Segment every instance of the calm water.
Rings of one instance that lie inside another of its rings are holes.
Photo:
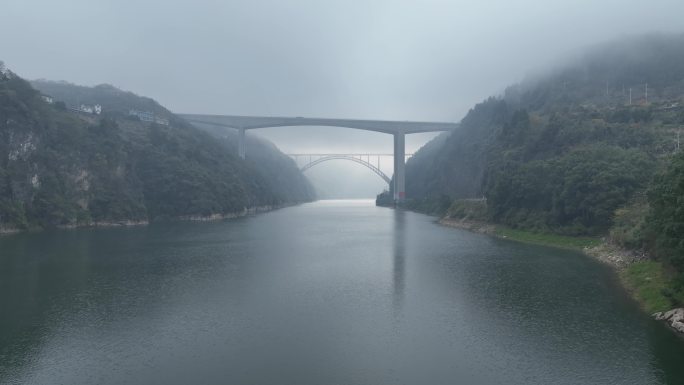
[[[0,238],[0,384],[37,384],[409,384],[684,384],[684,343],[664,327],[642,314],[620,289],[612,271],[579,254],[505,241],[439,226],[428,216],[374,207],[371,202],[337,201],[309,204],[242,219],[217,223],[178,223],[126,229],[59,231]]]

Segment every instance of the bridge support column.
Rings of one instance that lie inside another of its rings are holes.
[[[239,131],[238,150],[239,156],[241,159],[245,159],[245,129],[240,127]]]
[[[405,198],[405,133],[396,133],[394,136],[394,184],[393,188],[394,192],[394,198],[395,202],[402,202]]]

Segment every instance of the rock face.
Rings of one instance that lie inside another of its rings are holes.
[[[598,246],[584,248],[584,252],[602,262],[619,268],[623,268],[637,261],[647,260],[648,258],[643,252],[624,249],[612,243],[603,240]]]
[[[665,312],[658,312],[651,315],[657,320],[664,321],[679,333],[684,333],[684,308],[678,308]]]

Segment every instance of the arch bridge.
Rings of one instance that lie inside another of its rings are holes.
[[[204,124],[237,129],[239,133],[238,153],[241,158],[245,158],[245,130],[271,127],[314,126],[321,126],[344,127],[384,133],[394,135],[394,184],[393,188],[395,201],[405,200],[405,134],[444,131],[449,131],[458,127],[458,123],[438,122],[394,121],[343,119],[288,117],[268,117],[194,114],[177,114],[190,122],[197,124]]]
[[[329,161],[336,160],[346,160],[361,164],[372,171],[381,178],[389,185],[391,185],[391,177],[381,170],[381,157],[393,157],[393,154],[286,154],[295,160],[295,162],[302,172],[304,172],[316,165]],[[406,154],[405,157],[408,158],[413,154]],[[303,158],[305,163],[303,163],[299,160]],[[376,160],[376,164],[372,162]]]

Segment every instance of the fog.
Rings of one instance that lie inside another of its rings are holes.
[[[454,1],[434,0],[406,1],[292,0],[197,0],[190,2],[151,0],[70,0],[58,2],[47,0],[4,0],[0,12],[0,60],[23,77],[63,80],[85,85],[108,83],[155,99],[174,112],[194,113],[436,121],[458,121],[478,101],[501,92],[505,86],[531,73],[559,63],[586,46],[623,36],[655,31],[681,32],[684,3],[680,0],[625,1],[565,0],[552,1],[530,0]],[[351,153],[392,152],[391,136],[347,129],[309,127],[266,129],[250,132],[273,141],[284,152]],[[329,162],[309,172],[315,183],[350,196],[368,196],[383,189],[384,182],[370,171],[351,163]],[[407,152],[414,152],[433,135],[408,135]]]

